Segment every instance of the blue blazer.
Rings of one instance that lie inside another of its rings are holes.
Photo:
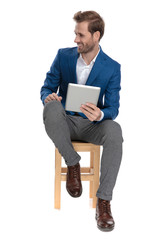
[[[100,47],[100,51],[98,55],[88,78],[86,84],[87,85],[99,87],[101,88],[100,94],[97,106],[104,112],[104,116],[103,120],[108,119],[114,119],[118,116],[119,102],[119,92],[121,88],[120,85],[121,74],[120,73],[120,64],[115,61],[105,54]],[[44,84],[41,89],[41,98],[43,105],[46,97],[50,94],[58,91],[58,95],[62,97],[62,104],[65,109],[66,96],[69,83],[77,83],[76,70],[76,65],[79,54],[77,51],[77,47],[74,48],[70,48],[60,49],[57,54],[52,64],[49,72],[47,72],[46,77]],[[82,113],[78,113],[85,118],[87,117]],[[76,114],[73,112],[68,112],[67,110],[67,114]]]

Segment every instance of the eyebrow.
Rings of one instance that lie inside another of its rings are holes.
[[[75,34],[80,34],[78,35],[84,36],[84,34],[83,33],[74,31]]]

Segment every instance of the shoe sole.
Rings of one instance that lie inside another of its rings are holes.
[[[109,228],[102,228],[97,225],[97,228],[102,231],[105,232],[109,232],[115,229],[113,228],[115,227]]]
[[[114,226],[109,228],[101,228],[100,225],[99,227],[97,223],[97,228],[102,231],[105,232],[109,232],[113,230],[114,230]],[[96,222],[97,220],[97,216],[95,216]]]

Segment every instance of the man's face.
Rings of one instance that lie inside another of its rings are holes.
[[[88,30],[88,22],[80,22],[82,23],[77,23],[75,27],[75,31],[76,37],[74,41],[76,43],[77,43],[78,48],[78,52],[81,53],[86,53],[91,52],[94,48],[96,44],[96,40],[93,33],[93,36]]]

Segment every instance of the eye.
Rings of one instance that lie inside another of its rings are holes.
[[[80,37],[84,37],[84,34],[80,33],[78,33],[74,31],[75,35],[77,36],[78,35]]]

